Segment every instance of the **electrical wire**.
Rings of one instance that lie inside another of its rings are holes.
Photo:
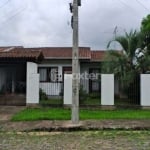
[[[0,8],[2,8],[10,2],[12,0],[8,0],[0,6]]]
[[[137,3],[142,6],[145,10],[150,11],[146,6],[145,8],[145,5],[138,0],[136,0]]]
[[[137,14],[134,8],[129,5],[125,2],[121,0],[118,1],[123,4],[125,6],[131,9],[134,14],[136,18],[138,18]]]
[[[24,11],[26,10],[27,6],[24,7],[20,9],[13,15],[4,21],[2,23],[0,26],[1,29],[5,23],[6,25],[6,23],[11,21],[13,19],[18,15]]]
[[[124,6],[129,7],[129,5],[124,2],[125,1],[119,0]]]

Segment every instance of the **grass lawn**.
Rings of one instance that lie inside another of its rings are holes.
[[[71,111],[70,109],[56,108],[27,108],[22,111],[16,114],[12,117],[12,121],[27,121],[44,120],[70,120],[71,118]],[[80,119],[83,120],[94,119],[98,120],[103,119],[150,119],[150,111],[148,110],[108,110],[110,111],[102,110],[82,110],[84,109],[80,110]]]

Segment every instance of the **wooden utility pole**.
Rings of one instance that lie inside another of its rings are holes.
[[[72,72],[73,76],[72,85],[72,123],[74,124],[78,124],[79,122],[79,79],[80,81],[78,74],[79,76],[79,50],[78,46],[79,42],[78,25],[78,6],[82,5],[81,4],[81,0],[73,0],[73,5],[71,6],[73,6],[72,10],[73,16],[72,22],[73,32],[73,41],[72,58]]]

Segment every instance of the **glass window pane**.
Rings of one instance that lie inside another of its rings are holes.
[[[40,81],[47,81],[47,69],[45,68],[40,68],[39,71],[40,77]]]

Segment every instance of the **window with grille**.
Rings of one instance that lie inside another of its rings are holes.
[[[58,80],[58,67],[40,67],[39,70],[40,78],[40,82],[57,82]]]

